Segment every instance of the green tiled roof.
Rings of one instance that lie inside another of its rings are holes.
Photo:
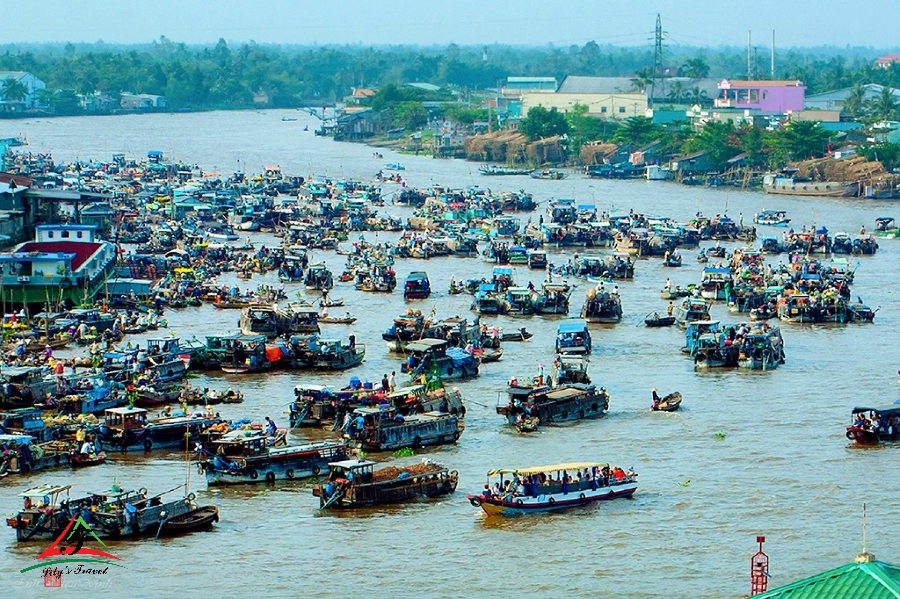
[[[772,599],[776,598],[797,599],[900,599],[900,568],[877,560],[865,563],[852,563],[769,591],[754,597],[754,599]]]

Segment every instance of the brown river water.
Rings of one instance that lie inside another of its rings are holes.
[[[873,325],[782,325],[787,361],[777,371],[694,371],[692,360],[679,353],[684,334],[677,329],[645,329],[644,315],[666,307],[657,293],[668,275],[680,286],[699,282],[701,267],[687,250],[682,269],[664,269],[659,258],[638,261],[634,281],[619,282],[625,317],[617,326],[594,325],[590,377],[610,391],[609,416],[520,436],[494,410],[510,376],[532,375],[553,361],[557,317],[485,318],[507,328],[525,326],[536,335],[527,343],[507,343],[499,363],[484,365],[478,378],[456,384],[469,402],[465,432],[458,443],[422,452],[461,473],[457,493],[439,500],[366,510],[319,514],[309,481],[210,489],[178,452],[116,455],[104,466],[0,479],[0,512],[10,517],[22,506],[18,491],[41,483],[72,484],[74,495],[108,488],[115,478],[121,486],[160,492],[188,481],[199,502],[218,505],[222,519],[213,531],[171,539],[115,542],[108,547],[128,568],[100,576],[64,576],[64,591],[71,595],[216,596],[262,593],[275,596],[468,597],[523,592],[539,596],[737,597],[749,592],[749,567],[757,533],[766,535],[772,587],[852,561],[862,544],[862,503],[868,503],[868,549],[882,560],[900,563],[900,539],[890,532],[900,516],[900,482],[889,472],[898,447],[853,449],[844,436],[852,405],[887,405],[897,397],[898,354],[892,336],[899,312],[900,240],[881,240],[877,256],[861,256],[852,295],[879,309]],[[698,188],[660,182],[591,180],[575,172],[562,181],[480,176],[475,163],[399,155],[387,150],[375,160],[372,148],[313,136],[318,121],[294,110],[45,119],[6,122],[0,134],[25,132],[32,151],[50,151],[57,160],[109,159],[115,151],[140,160],[151,148],[226,176],[235,170],[260,173],[264,164],[280,164],[286,174],[370,179],[387,162],[402,162],[409,185],[480,186],[532,192],[538,201],[568,196],[605,210],[659,214],[685,221],[698,211],[750,220],[762,208],[786,209],[794,225],[826,225],[831,232],[871,229],[877,216],[900,216],[889,202],[849,199],[771,197],[755,191]],[[637,470],[640,486],[633,499],[535,517],[489,518],[465,499],[465,493],[481,489],[488,469],[585,460],[606,461]],[[282,372],[256,376],[203,375],[191,382],[216,388],[241,387],[245,403],[220,407],[223,417],[272,417],[283,426],[296,383],[317,381],[343,387],[352,375],[375,382],[400,367],[400,357],[389,353],[380,335],[406,307],[399,289],[390,295],[360,293],[339,282],[333,291],[359,319],[352,327],[324,324],[324,333],[344,337],[352,331],[368,351],[363,366],[338,374]],[[427,313],[470,316],[471,297],[447,294],[449,279],[488,275],[492,266],[482,260],[448,257],[427,261],[397,260],[398,280],[413,270],[427,270],[435,293],[414,305]],[[44,548],[44,543],[16,543],[12,529],[0,536],[0,573],[9,596],[28,597],[44,593],[38,570],[20,574]],[[239,313],[204,307],[166,313],[170,330],[180,337],[235,330]],[[681,412],[656,414],[649,410],[651,386],[684,394]],[[581,282],[572,297],[573,316],[579,310],[590,283]],[[320,252],[313,254],[340,273],[344,257]],[[711,314],[726,323],[740,321],[719,302]],[[518,281],[540,283],[541,273],[518,269]],[[305,430],[291,434],[293,443],[326,436]],[[388,205],[381,210],[408,217],[408,208]],[[369,241],[396,239],[398,234],[365,234]],[[416,462],[421,456],[399,460],[385,453],[376,460]],[[278,282],[273,273],[246,283]],[[760,227],[760,234],[780,234],[780,229]],[[551,256],[558,264],[574,251]],[[256,241],[278,241],[256,233]],[[288,284],[290,295],[302,285]]]

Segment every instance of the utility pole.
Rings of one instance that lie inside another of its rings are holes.
[[[651,95],[649,99],[651,106],[656,93],[656,87],[657,79],[662,76],[663,64],[663,32],[661,24],[661,17],[658,12],[656,20],[655,33],[655,44],[654,57],[653,76],[651,88]]]

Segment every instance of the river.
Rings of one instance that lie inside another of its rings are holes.
[[[99,591],[136,596],[222,596],[255,592],[275,596],[470,597],[518,592],[542,596],[737,597],[749,592],[749,567],[757,533],[766,536],[772,587],[850,562],[862,546],[862,504],[869,504],[868,550],[887,562],[900,563],[900,540],[887,531],[900,515],[900,482],[889,472],[896,447],[858,450],[843,437],[852,405],[890,404],[897,395],[897,353],[889,334],[900,308],[896,280],[900,273],[900,241],[882,239],[877,256],[861,256],[852,295],[879,309],[874,324],[837,326],[782,325],[787,361],[773,372],[695,372],[692,361],[679,353],[684,334],[677,329],[645,329],[643,316],[666,306],[657,293],[667,276],[680,286],[699,282],[701,268],[690,250],[681,269],[663,269],[660,259],[639,260],[633,281],[619,282],[625,317],[617,326],[593,326],[592,380],[608,388],[612,403],[607,417],[520,436],[493,409],[510,376],[531,375],[554,358],[555,317],[484,319],[509,328],[525,326],[536,335],[528,343],[508,343],[500,363],[483,365],[481,377],[457,385],[469,403],[465,431],[458,444],[422,452],[461,473],[458,492],[439,500],[369,510],[318,515],[309,482],[212,489],[176,454],[114,456],[105,466],[0,479],[0,510],[9,517],[21,507],[20,490],[41,483],[72,484],[74,496],[118,484],[160,492],[189,480],[200,502],[220,506],[221,519],[214,531],[165,540],[109,543],[109,549],[128,568],[103,576],[64,576],[66,593],[81,597]],[[117,151],[140,161],[150,149],[228,176],[233,171],[260,172],[265,164],[279,164],[286,174],[370,178],[388,162],[402,162],[408,185],[482,186],[529,191],[540,201],[567,196],[606,210],[669,215],[684,222],[698,211],[750,220],[762,208],[786,209],[795,227],[825,225],[832,232],[873,228],[876,216],[895,215],[889,202],[852,199],[771,197],[760,192],[690,187],[661,182],[592,180],[573,172],[562,182],[478,175],[476,163],[401,155],[385,150],[377,161],[370,147],[313,136],[319,122],[303,112],[267,110],[20,120],[3,123],[0,137],[24,131],[31,151],[51,151],[56,160],[108,159]],[[534,518],[490,519],[464,497],[482,488],[488,469],[596,459],[636,469],[641,484],[634,498]],[[193,384],[244,389],[245,404],[221,406],[222,416],[272,417],[283,426],[296,383],[321,381],[343,387],[352,375],[375,382],[400,367],[400,359],[388,352],[379,334],[406,308],[401,295],[362,294],[339,282],[334,291],[360,319],[353,327],[326,325],[325,333],[343,337],[352,331],[367,348],[367,360],[357,369],[328,376],[286,372],[260,376],[202,375]],[[448,295],[449,279],[489,274],[491,265],[479,260],[448,257],[429,261],[399,260],[395,268],[400,281],[412,270],[427,269],[435,294],[413,305],[428,313],[470,316],[470,296]],[[20,573],[44,547],[38,543],[16,543],[12,529],[0,540],[0,570],[9,595],[37,596],[38,572]],[[169,328],[181,337],[234,329],[239,313],[204,307],[167,313]],[[681,412],[650,412],[650,387],[684,394]],[[572,297],[573,316],[581,308],[588,285],[582,282]],[[315,253],[339,273],[344,261],[334,253]],[[725,322],[738,322],[720,302],[711,313]],[[519,268],[518,282],[540,282],[541,275]],[[408,208],[388,205],[383,211],[408,216]],[[398,234],[367,234],[369,240],[395,239]],[[291,435],[294,443],[309,439],[305,430]],[[272,273],[249,283],[277,282]],[[779,229],[760,227],[761,234],[780,234]],[[550,257],[556,263],[572,253]]]

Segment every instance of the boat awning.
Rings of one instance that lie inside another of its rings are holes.
[[[19,494],[20,497],[42,497],[46,495],[55,495],[71,489],[71,485],[62,486],[50,484],[44,484],[31,488],[24,491]]]
[[[501,474],[508,474],[529,475],[560,471],[576,471],[595,467],[599,468],[608,467],[608,463],[580,462],[566,463],[553,465],[511,469],[500,469],[489,471],[487,476],[493,476]]]
[[[885,415],[900,414],[900,405],[895,404],[891,406],[883,408],[859,407],[854,407],[851,413],[854,414],[869,412],[873,412],[879,415]]]

